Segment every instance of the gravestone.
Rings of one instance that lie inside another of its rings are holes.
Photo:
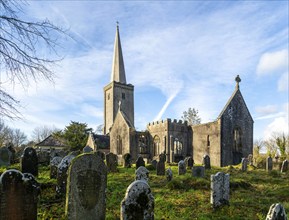
[[[127,153],[123,155],[124,163],[124,167],[126,168],[130,168],[131,166],[131,155],[128,153]]]
[[[93,152],[93,149],[89,146],[85,146],[82,151],[84,153],[88,153]]]
[[[141,166],[145,167],[145,162],[143,158],[144,157],[139,156],[136,161],[136,169],[137,169]]]
[[[144,219],[149,220],[153,220],[154,218],[154,198],[151,192],[151,190],[149,186],[146,181],[138,180],[136,180],[128,186],[125,196],[121,203],[120,218],[122,220],[142,220]]]
[[[58,166],[60,163],[62,159],[62,157],[57,156],[53,158],[50,162],[50,178],[53,179],[57,178],[57,174]]]
[[[253,165],[253,155],[251,154],[249,154],[247,158],[248,159],[248,163],[249,165]]]
[[[241,170],[245,172],[246,171],[247,171],[248,162],[247,158],[242,158],[241,163]]]
[[[266,158],[266,170],[268,171],[272,171],[273,167],[273,160],[271,156],[270,156]]]
[[[172,168],[168,168],[166,171],[166,177],[167,181],[171,181],[173,177],[173,173],[171,169]]]
[[[184,161],[182,160],[178,162],[178,175],[184,175],[186,172],[186,166]]]
[[[49,165],[50,161],[50,153],[48,151],[44,150],[45,151],[39,151],[37,154],[38,160],[38,164]]]
[[[162,152],[159,156],[159,161],[166,162],[166,155],[163,153]]]
[[[68,154],[70,155],[65,156],[61,161],[58,166],[57,173],[57,183],[56,190],[57,196],[61,196],[65,195],[66,191],[67,178],[68,174],[68,169],[71,162],[75,157],[76,156],[72,154]]]
[[[35,149],[31,147],[26,147],[24,150],[21,160],[21,169],[22,173],[30,173],[36,177],[38,176],[38,158]]]
[[[117,168],[118,164],[118,159],[117,155],[110,152],[110,154],[109,152],[106,156],[106,163],[108,172],[118,172]]]
[[[268,214],[267,212],[266,220],[287,220],[285,209],[280,203],[275,203],[277,204],[272,204],[270,208]]]
[[[106,206],[105,197],[106,197],[105,192],[107,185],[107,171],[106,166],[103,161],[100,157],[94,154],[83,154],[75,158],[74,158],[69,169],[67,183],[67,192],[66,205],[65,212],[67,219],[72,220],[87,219],[85,220],[105,220],[105,215]]]
[[[217,174],[213,175],[211,175],[211,198],[210,200],[213,207],[214,208],[221,207],[219,206],[225,205],[229,205],[229,187],[230,183],[229,181],[230,175],[222,172],[218,172]]]
[[[201,178],[205,177],[205,170],[204,166],[194,166],[192,169],[192,176],[195,177],[201,177]]]
[[[204,165],[205,169],[211,169],[210,159],[209,155],[204,155],[202,164]]]
[[[6,171],[1,175],[0,180],[0,219],[7,220],[21,219],[26,220],[37,220],[37,208],[38,196],[40,191],[40,187],[38,183],[32,174],[23,174],[17,170],[11,169]]]
[[[186,167],[190,169],[192,169],[193,165],[194,165],[194,161],[192,157],[187,157],[186,160]]]
[[[289,163],[288,160],[284,160],[282,164],[281,170],[282,174],[283,172],[287,172],[288,171],[288,167]]]
[[[7,147],[0,147],[0,167],[3,166],[9,166],[10,164],[11,157],[11,153]]]
[[[99,150],[95,152],[96,155],[100,157],[104,162],[105,158],[105,153]]]
[[[136,178],[135,176],[135,180],[143,180],[147,182],[149,181],[149,172],[144,166],[140,166],[135,172]]]
[[[157,160],[152,160],[151,163],[155,170],[157,167]]]
[[[165,175],[165,162],[161,161],[158,161],[157,163],[156,174],[159,175]]]

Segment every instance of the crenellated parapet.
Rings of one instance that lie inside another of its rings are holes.
[[[180,120],[167,118],[168,119],[156,121],[148,123],[147,128],[149,130],[157,130],[161,129],[172,130],[180,130],[184,131],[188,129],[188,123],[189,122]]]

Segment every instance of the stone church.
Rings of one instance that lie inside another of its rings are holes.
[[[253,148],[253,119],[242,95],[239,86],[241,80],[238,75],[235,80],[236,84],[234,91],[232,95],[216,120],[208,123],[193,126],[189,126],[186,121],[167,119],[149,123],[147,127],[146,131],[136,131],[134,124],[134,85],[127,83],[118,25],[117,27],[115,39],[111,79],[108,85],[104,86],[104,127],[103,131],[105,136],[109,136],[110,144],[110,152],[118,155],[120,160],[125,153],[130,153],[135,160],[140,155],[148,161],[158,158],[158,154],[165,153],[167,162],[176,162],[188,156],[193,157],[195,163],[202,163],[202,159],[205,154],[209,155],[211,159],[211,164],[215,166],[225,166],[240,163],[242,158],[252,154]]]

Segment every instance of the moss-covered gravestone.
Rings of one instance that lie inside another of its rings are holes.
[[[71,163],[68,174],[67,185],[66,204],[65,211],[67,219],[72,220],[86,219],[87,220],[104,220],[105,218],[106,205],[105,198],[105,192],[107,184],[107,170],[106,166],[103,161],[100,157],[94,154],[83,154],[76,157]]]
[[[178,162],[178,175],[184,175],[186,172],[186,165],[184,161],[182,160]]]
[[[56,179],[57,178],[57,174],[58,166],[62,160],[63,158],[59,156],[55,156],[50,162],[50,176],[51,180],[52,178]]]
[[[125,168],[130,168],[131,166],[131,162],[132,158],[130,154],[128,153],[127,153],[123,155],[124,165]]]
[[[145,167],[145,162],[143,158],[144,157],[139,156],[136,161],[136,169],[137,169],[142,166]]]
[[[141,180],[137,180],[132,183],[131,183],[127,189],[125,196],[121,203],[121,215],[120,219],[123,220],[141,220],[139,219],[153,220],[154,218],[154,198],[151,192],[151,190],[149,186],[146,181]]]
[[[106,161],[108,172],[117,172],[118,159],[117,155],[110,152],[110,154],[109,152],[106,156]]]
[[[0,147],[0,166],[9,166],[10,164],[11,153],[7,147]]]
[[[203,156],[203,160],[202,164],[204,165],[205,169],[211,169],[211,166],[210,159],[209,155],[205,155]]]
[[[26,147],[24,150],[23,154],[21,158],[21,169],[22,173],[29,173],[35,176],[35,177],[38,176],[38,157],[35,149],[31,147]]]
[[[167,181],[171,181],[173,177],[173,173],[171,169],[172,168],[168,168],[166,171],[166,177]]]
[[[14,220],[18,219],[29,220],[37,220],[37,205],[38,197],[40,189],[39,185],[32,174],[23,174],[17,170],[12,169],[6,171],[1,175],[0,180],[0,219],[7,220]]]
[[[143,180],[147,182],[149,181],[149,172],[144,166],[140,166],[135,172],[136,178],[135,176],[135,180]]]
[[[229,189],[230,183],[229,181],[230,175],[222,172],[218,172],[217,174],[213,175],[211,175],[211,203],[213,208],[215,208],[219,207],[223,205],[229,205]]]
[[[272,171],[273,167],[273,161],[271,156],[270,156],[266,158],[266,170],[268,171]]]

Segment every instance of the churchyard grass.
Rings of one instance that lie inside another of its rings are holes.
[[[277,171],[266,172],[265,170],[255,169],[249,165],[247,172],[242,172],[240,166],[220,168],[213,167],[205,172],[205,178],[200,178],[192,177],[189,169],[185,175],[178,175],[178,169],[175,164],[170,166],[173,172],[173,180],[168,182],[165,176],[157,176],[155,170],[150,170],[149,178],[149,184],[155,199],[155,219],[235,219],[265,219],[267,213],[272,203],[281,203],[289,214],[289,173],[281,173]],[[38,208],[38,219],[65,219],[65,198],[56,198],[55,193],[56,179],[49,179],[49,166],[39,166],[39,172],[38,181],[41,185],[41,193]],[[118,167],[119,173],[109,173],[107,178],[106,205],[106,219],[120,219],[120,204],[125,194],[127,188],[135,179],[135,166],[128,168]],[[215,210],[211,207],[210,200],[210,175],[220,171],[230,174],[230,205],[219,208]],[[10,167],[14,169],[19,169],[19,163]],[[0,172],[4,172],[6,168],[1,167]],[[168,163],[165,168],[169,168]]]

